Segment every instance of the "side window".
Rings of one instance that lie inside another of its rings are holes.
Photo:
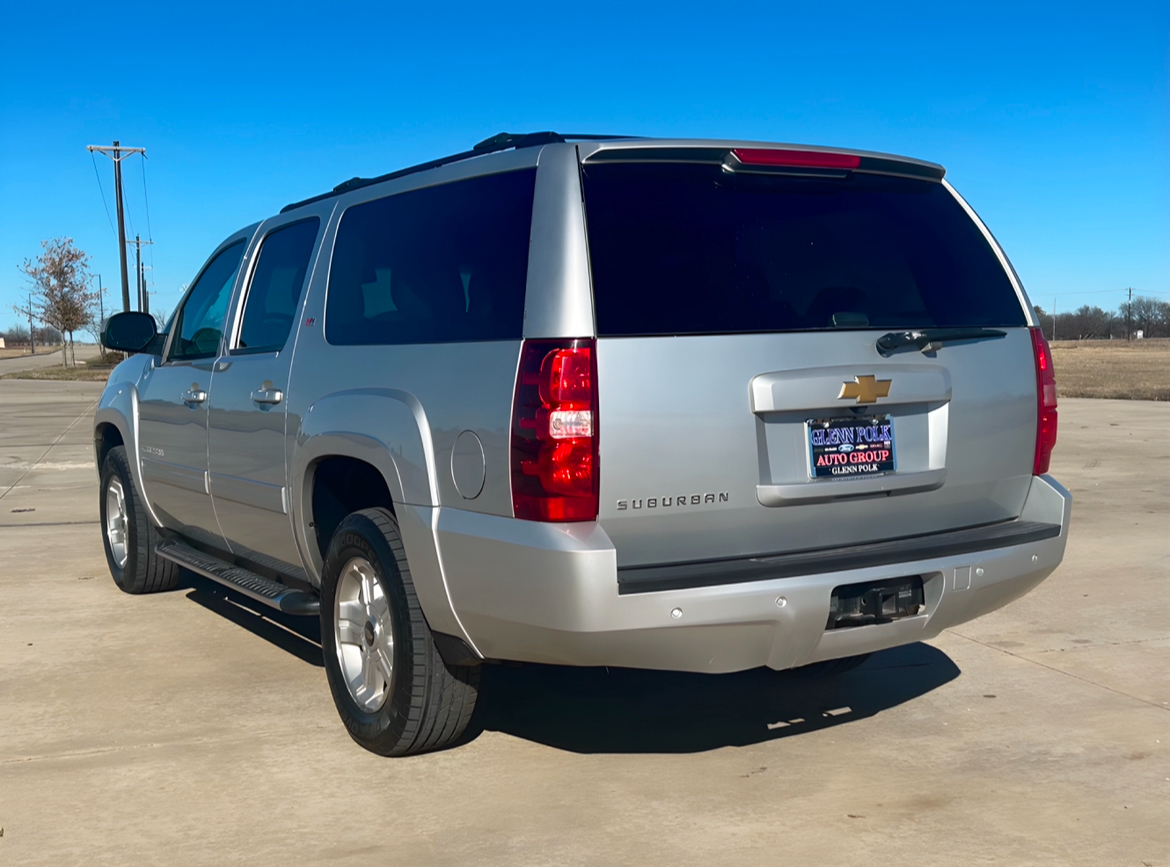
[[[320,225],[319,219],[313,218],[279,228],[267,235],[262,242],[245,303],[238,344],[234,351],[251,353],[277,351],[283,348],[295,319],[308,268]]]
[[[352,206],[342,215],[331,264],[325,321],[325,337],[332,344],[392,344],[517,339],[521,334],[536,169],[530,169],[463,180],[408,192]]]
[[[219,349],[228,302],[245,247],[244,241],[240,241],[222,251],[200,274],[174,319],[174,335],[168,360],[189,360],[214,357]]]

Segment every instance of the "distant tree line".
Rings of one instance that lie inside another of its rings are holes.
[[[6,330],[0,330],[0,339],[4,339],[7,347],[11,348],[15,346],[26,346],[30,344],[30,331],[27,325],[18,324]],[[59,345],[62,341],[62,335],[50,326],[35,326],[31,335],[37,346]]]
[[[1057,313],[1055,317],[1038,306],[1034,308],[1039,318],[1045,335],[1052,340],[1054,326],[1056,339],[1084,340],[1095,339],[1129,339],[1140,331],[1145,338],[1170,337],[1170,302],[1140,295],[1122,303],[1115,313],[1096,306],[1084,305],[1073,311]]]

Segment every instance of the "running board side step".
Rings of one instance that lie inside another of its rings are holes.
[[[200,575],[231,588],[258,602],[291,615],[317,616],[320,610],[320,599],[312,593],[296,589],[264,577],[247,569],[227,563],[192,547],[173,537],[159,541],[154,550],[160,556]]]

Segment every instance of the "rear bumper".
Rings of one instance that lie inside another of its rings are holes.
[[[702,586],[671,586],[672,575],[662,570],[631,593],[630,573],[623,569],[623,593],[613,544],[597,524],[540,524],[440,508],[436,538],[452,606],[477,649],[486,657],[575,665],[604,665],[725,673],[764,665],[780,669],[878,650],[933,637],[942,630],[999,608],[1034,588],[1061,563],[1067,539],[1072,496],[1050,476],[1034,477],[1017,529],[1030,530],[960,547],[956,553],[912,539],[895,545],[904,548],[906,559],[892,556],[888,542],[869,558],[812,561],[802,569],[798,557],[781,558],[786,568],[773,568],[773,578],[753,564],[730,583],[707,583]],[[837,586],[909,575],[923,576],[926,601],[924,613],[885,624],[825,631],[832,591]],[[685,567],[683,585],[695,584],[693,567]]]

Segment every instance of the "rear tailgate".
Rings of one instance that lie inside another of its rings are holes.
[[[923,535],[1017,518],[1030,483],[1036,431],[1036,384],[1031,341],[1020,299],[983,234],[939,180],[798,169],[786,174],[757,174],[701,163],[586,163],[583,172],[598,330],[600,522],[616,546],[620,567],[808,551]],[[883,356],[876,343],[886,333],[925,328],[984,328],[988,334],[919,351],[914,345]]]
[[[1028,331],[1018,328],[997,342],[948,347],[935,358],[905,357],[887,364],[873,351],[874,334],[804,334],[615,339],[599,341],[600,520],[616,546],[620,566],[799,551],[917,535],[1018,517],[1031,479],[1036,417],[1034,380],[1020,375],[1033,365]],[[811,479],[806,424],[810,419],[852,415],[838,392],[858,374],[890,381],[890,397],[864,412],[887,417],[892,425],[897,472],[860,479]],[[752,412],[752,385],[771,380],[772,406]],[[890,493],[855,490],[859,482],[886,486]],[[898,395],[904,383],[918,392],[908,397]],[[816,358],[817,367],[801,367]]]

